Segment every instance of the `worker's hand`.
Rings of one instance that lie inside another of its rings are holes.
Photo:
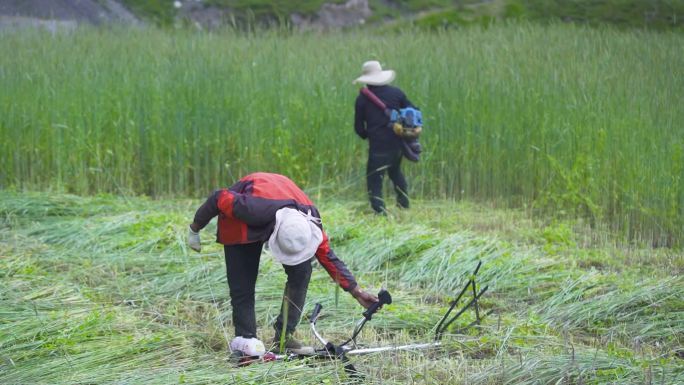
[[[195,232],[192,228],[189,228],[188,231],[187,243],[190,248],[198,252],[202,251],[201,250],[201,246],[199,232]]]
[[[377,296],[371,294],[363,290],[359,286],[355,286],[350,292],[353,297],[365,308],[369,308],[373,303],[379,302]]]

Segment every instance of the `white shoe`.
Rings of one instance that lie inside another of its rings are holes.
[[[236,351],[248,356],[263,356],[266,351],[263,342],[256,338],[246,338],[239,336],[233,339],[230,343],[230,348],[232,352],[236,352]]]

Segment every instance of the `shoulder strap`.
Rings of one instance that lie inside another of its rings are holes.
[[[363,87],[360,89],[360,93],[364,95],[374,104],[383,111],[386,111],[387,109],[386,105],[368,88],[367,87]]]

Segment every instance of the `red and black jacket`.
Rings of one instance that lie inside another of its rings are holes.
[[[212,218],[218,215],[218,227],[217,242],[226,245],[233,245],[257,242],[267,242],[274,228],[276,211],[284,207],[290,207],[306,213],[310,211],[312,216],[320,219],[320,213],[305,193],[292,181],[283,175],[259,172],[247,175],[229,188],[216,190],[196,212],[194,221],[200,228],[204,228]],[[323,233],[323,239],[315,254],[317,259],[333,279],[346,291],[353,289],[357,284],[344,263],[338,258],[330,247],[328,238],[320,223],[319,226]]]

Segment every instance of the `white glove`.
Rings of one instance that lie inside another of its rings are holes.
[[[196,232],[191,229],[193,228],[189,228],[187,243],[190,248],[198,252],[202,251],[201,250],[201,246],[199,232]]]
[[[250,356],[263,356],[266,351],[263,342],[256,338],[246,338],[239,336],[233,339],[230,343],[230,348],[232,352],[238,351],[245,355]]]

